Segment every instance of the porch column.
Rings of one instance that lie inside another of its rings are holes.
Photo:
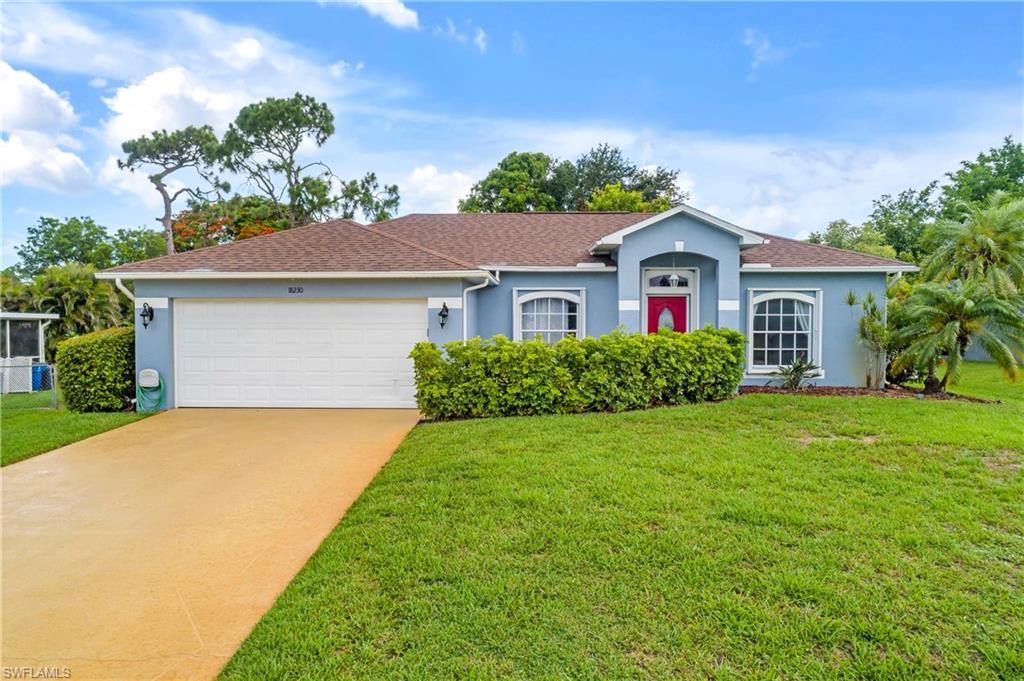
[[[718,262],[717,293],[718,327],[740,330],[740,304],[739,259],[738,254],[734,257],[723,257]]]
[[[640,259],[636,257],[621,257],[622,249],[620,249],[620,256],[616,264],[618,268],[618,323],[627,333],[640,333],[641,309],[642,299],[640,287]]]

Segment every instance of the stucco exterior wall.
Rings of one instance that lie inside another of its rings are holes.
[[[615,272],[598,273],[582,271],[578,272],[500,272],[500,284],[469,293],[474,300],[471,311],[475,310],[476,321],[470,323],[475,331],[469,335],[485,337],[501,334],[511,338],[513,334],[513,316],[514,312],[513,289],[586,289],[586,334],[592,336],[598,336],[611,332],[618,325],[617,280]]]
[[[618,314],[619,322],[629,331],[640,332],[642,314],[639,308],[643,306],[641,272],[644,260],[676,252],[681,256],[685,254],[697,254],[715,262],[714,290],[712,294],[706,294],[703,284],[704,272],[702,268],[701,306],[701,323],[716,318],[718,327],[739,328],[739,313],[727,303],[723,306],[721,301],[737,301],[739,297],[739,236],[681,214],[677,214],[660,222],[625,236],[618,252],[617,261],[619,277],[618,286],[619,300],[626,303]],[[714,299],[714,316],[704,312]],[[683,241],[683,250],[677,251],[677,241]]]
[[[449,302],[449,318],[443,330],[437,315],[440,305],[428,306],[426,323],[430,340],[440,344],[462,338],[462,318],[461,299],[463,288],[474,283],[454,279],[329,280],[236,280],[214,281],[188,280],[139,280],[135,282],[136,314],[136,371],[147,368],[157,369],[163,379],[165,388],[165,408],[174,407],[174,355],[173,320],[175,299],[224,298],[253,298],[289,300],[342,298],[383,299],[409,299],[442,298]],[[155,305],[156,316],[147,328],[143,328],[138,316],[142,303],[147,301]],[[302,293],[289,293],[289,288],[302,288]]]
[[[846,303],[847,293],[852,290],[860,300],[872,292],[880,305],[884,305],[886,288],[886,275],[880,272],[860,273],[741,273],[740,322],[739,330],[748,336],[749,290],[822,290],[821,361],[817,362],[825,372],[825,378],[814,383],[829,386],[864,386],[866,373],[865,351],[858,338],[857,324],[861,314],[860,307],[850,308]],[[770,381],[770,377],[748,375],[743,384],[762,385]]]

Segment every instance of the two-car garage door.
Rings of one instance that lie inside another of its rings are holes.
[[[174,319],[177,406],[186,407],[415,407],[415,390],[412,361],[407,356],[415,343],[426,339],[426,301],[276,301],[235,299],[227,300],[175,300]]]

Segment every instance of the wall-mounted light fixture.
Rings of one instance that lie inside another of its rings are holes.
[[[438,313],[439,324],[442,329],[445,327],[449,314],[449,309],[446,303],[442,303],[442,307],[440,309]]]
[[[143,303],[140,315],[144,328],[148,327],[149,323],[153,321],[155,314],[154,309],[147,303]]]
[[[680,277],[677,273],[673,272],[668,279],[669,286],[672,288],[678,287],[680,281]]]

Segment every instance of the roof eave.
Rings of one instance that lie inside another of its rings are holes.
[[[856,272],[909,273],[920,271],[917,266],[895,263],[891,264],[859,266],[775,266],[765,263],[749,263],[741,266],[740,271],[746,273],[803,273]]]
[[[413,279],[421,278],[438,279],[484,278],[489,280],[493,279],[493,274],[482,269],[468,270],[396,271],[352,271],[330,272],[220,272],[214,271],[148,272],[131,272],[105,271],[96,273],[96,279],[111,280],[121,279],[132,280],[242,280],[275,279]]]

